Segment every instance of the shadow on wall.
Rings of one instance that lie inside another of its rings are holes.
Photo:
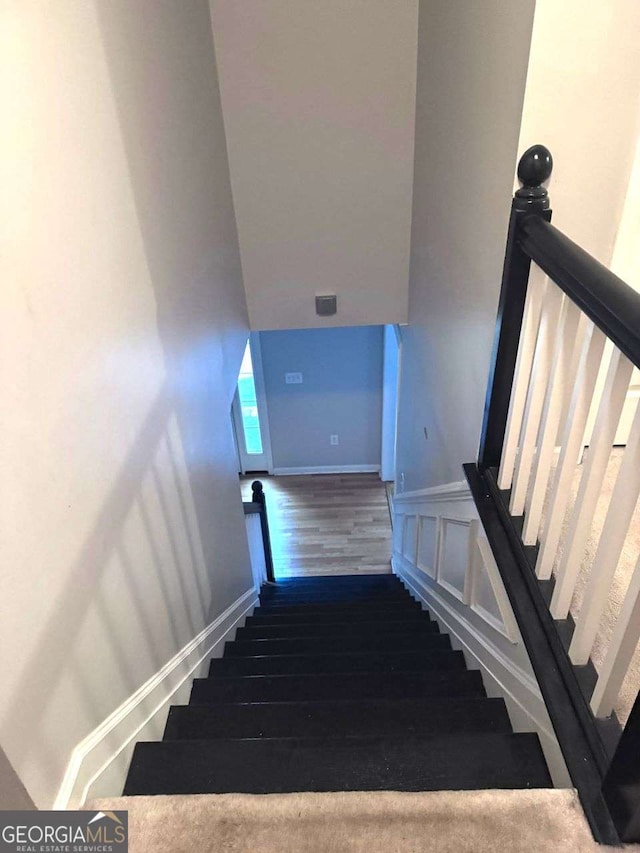
[[[23,670],[21,685],[8,708],[4,723],[17,720],[30,737],[19,739],[24,751],[12,750],[13,763],[21,767],[37,767],[38,776],[56,778],[60,775],[59,746],[62,731],[74,731],[74,723],[90,721],[100,721],[171,655],[171,649],[179,649],[212,619],[212,582],[208,577],[176,418],[168,397],[163,395],[153,406],[114,483],[94,527],[80,554],[47,624],[39,629],[40,638]],[[136,625],[136,633],[121,630]]]
[[[3,749],[0,746],[0,810],[34,810],[35,806],[23,785],[9,761]]]
[[[136,207],[157,306],[158,331],[162,340],[167,373],[175,401],[175,413],[187,453],[194,499],[205,554],[212,553],[212,511],[219,502],[219,484],[210,475],[209,465],[223,453],[229,453],[230,431],[229,414],[248,333],[247,313],[240,263],[208,1],[195,0],[189,4],[188,23],[176,28],[175,19],[180,10],[172,0],[137,0],[110,0],[98,4],[99,21],[130,173]],[[237,482],[226,485],[227,498],[237,498]]]

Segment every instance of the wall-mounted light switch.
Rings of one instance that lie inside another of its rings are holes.
[[[303,376],[301,372],[291,372],[289,373],[285,373],[285,384],[303,384]]]
[[[339,437],[337,434],[334,434],[330,435],[330,444],[334,446],[335,446],[339,444]]]

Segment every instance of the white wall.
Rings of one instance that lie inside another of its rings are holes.
[[[406,321],[413,161],[417,0],[322,0],[314,3],[283,0],[211,0],[233,187],[250,319],[252,329],[278,329],[394,323]],[[337,293],[338,314],[324,319],[315,315],[315,294]]]
[[[634,289],[640,293],[640,133],[638,133],[634,159],[611,260],[611,269]],[[614,441],[615,445],[627,442],[640,391],[640,370],[636,367],[633,373],[628,394]],[[604,375],[598,378],[600,388],[604,383]],[[595,413],[591,412],[590,419],[595,418]]]
[[[630,175],[621,216],[614,246],[611,262],[611,269],[634,289],[640,292],[640,243],[639,239],[640,231],[640,128],[638,128],[633,164]]]
[[[476,459],[503,261],[533,13],[533,2],[490,0],[480,3],[453,3],[448,0],[421,0],[419,20],[415,157],[409,316],[409,326],[404,328],[396,469],[403,474],[406,491],[459,480],[462,463]]]
[[[637,142],[640,114],[640,52],[637,47],[640,28],[640,4],[635,0],[584,3],[579,0],[537,0],[519,146],[520,153],[534,143],[544,143],[554,156],[554,171],[549,187],[554,224],[604,264],[610,265]]]
[[[640,128],[640,57],[637,34],[640,30],[640,4],[635,0],[584,3],[577,0],[537,0],[519,146],[519,152],[540,141],[554,154],[554,170],[549,189],[555,225],[636,289],[640,289],[640,251],[638,247],[638,227],[640,223],[640,157],[637,152]],[[636,405],[639,376],[637,372],[615,439],[616,444],[626,442]],[[584,439],[588,443],[605,379],[606,363],[599,378]]]
[[[60,0],[54,4],[12,0],[2,5],[1,84],[4,104],[0,162],[4,214],[2,218],[2,409],[0,459],[3,516],[0,639],[2,651],[0,742],[38,807],[51,806],[72,748],[204,627],[252,585],[228,410],[248,329],[207,0]]]
[[[382,378],[383,358],[383,329],[379,326],[360,326],[349,328],[313,329],[261,332],[260,341],[274,469],[274,473],[309,468],[380,467],[381,451]],[[303,376],[303,384],[285,384],[285,374],[289,372],[300,372]],[[329,443],[331,434],[338,435],[339,444],[335,447]]]

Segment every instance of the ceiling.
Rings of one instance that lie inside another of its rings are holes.
[[[211,0],[212,18],[245,287],[252,329],[273,329],[406,322],[407,312],[413,161],[417,35],[417,0],[241,0]],[[315,295],[334,293],[338,296],[338,313],[329,319],[315,314]]]

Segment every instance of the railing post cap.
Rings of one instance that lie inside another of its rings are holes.
[[[553,159],[549,150],[544,145],[538,144],[527,149],[520,158],[517,171],[518,178],[522,186],[515,192],[514,207],[519,210],[527,210],[533,212],[543,211],[549,209],[549,201],[547,189],[541,185],[551,177],[553,166]]]

